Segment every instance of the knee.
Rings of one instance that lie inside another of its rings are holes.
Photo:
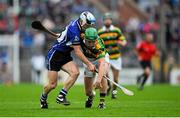
[[[78,77],[80,73],[79,70],[73,70],[70,74],[71,77],[76,78]]]
[[[56,81],[55,83],[50,83],[50,87],[51,89],[55,89],[57,85]]]

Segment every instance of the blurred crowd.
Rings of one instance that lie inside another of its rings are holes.
[[[148,18],[147,19],[142,21],[135,17],[130,18],[128,21],[120,21],[119,25],[126,35],[128,42],[128,43],[127,47],[123,50],[124,56],[124,66],[137,66],[137,63],[132,62],[131,59],[135,60],[137,59],[135,55],[132,51],[139,41],[143,40],[144,33],[150,32],[154,34],[155,41],[156,45],[160,48],[158,49],[161,50],[160,41],[160,28],[161,22],[160,15],[161,5],[164,4],[164,7],[163,12],[165,16],[164,23],[165,21],[165,36],[164,40],[166,49],[166,58],[173,58],[175,64],[180,64],[180,46],[179,48],[180,42],[180,0],[162,0],[161,3],[157,0],[151,0],[153,1],[145,0],[136,0],[137,3],[139,8],[145,12],[148,16]]]
[[[18,33],[20,37],[20,58],[22,63],[27,61],[31,62],[31,58],[33,58],[38,56],[42,57],[47,51],[52,42],[53,42],[53,38],[41,32],[37,32],[31,28],[31,22],[36,19],[42,21],[48,28],[53,30],[59,32],[64,28],[71,19],[77,18],[79,14],[83,11],[87,10],[92,12],[97,18],[97,28],[103,25],[102,22],[102,13],[90,2],[83,0],[19,0],[19,9],[17,9],[17,12],[14,12],[13,0],[0,0],[0,34],[7,34]],[[132,18],[127,21],[117,20],[114,21],[117,26],[121,28],[124,33],[126,37],[129,45],[122,50],[123,56],[123,66],[128,67],[138,67],[137,58],[133,51],[135,46],[139,41],[143,39],[143,32],[152,32],[155,36],[155,41],[158,46],[159,44],[159,40],[160,20],[160,8],[161,4],[157,1],[161,0],[133,0],[138,4],[139,8],[146,12],[148,16],[147,20],[142,21],[137,18]],[[179,59],[180,61],[180,0],[163,0],[165,7],[165,12],[164,10],[166,20],[165,21],[165,38],[168,55],[174,58],[175,62],[180,64]],[[110,9],[110,11],[114,11],[116,9]],[[0,55],[3,53],[0,50]],[[1,59],[2,56],[0,56],[0,61]],[[107,2],[103,4],[108,4]]]

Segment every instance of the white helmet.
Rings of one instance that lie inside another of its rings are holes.
[[[82,24],[80,25],[84,26],[86,24],[90,25],[94,25],[96,21],[96,20],[93,14],[88,11],[84,11],[86,12],[82,12],[80,15],[79,19],[81,20]]]

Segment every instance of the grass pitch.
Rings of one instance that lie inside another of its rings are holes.
[[[86,99],[83,86],[76,85],[71,89],[69,93],[68,98],[72,104],[70,106],[66,106],[60,105],[55,102],[56,97],[59,92],[59,89],[63,86],[58,86],[55,90],[50,93],[48,100],[49,105],[49,109],[40,109],[39,98],[42,91],[42,86],[38,85],[30,84],[21,84],[17,85],[12,85],[10,86],[0,85],[0,117],[11,116],[21,116],[25,117],[32,116],[39,116],[37,117],[44,116],[48,117],[51,116],[60,116],[67,117],[65,116],[76,117],[80,116],[85,117],[104,117],[104,116],[108,117],[131,116],[156,116],[160,117],[165,116],[180,116],[180,86],[160,85],[146,86],[143,91],[138,91],[135,86],[127,86],[127,88],[134,91],[135,95],[132,97],[124,95],[119,89],[118,93],[118,99],[112,100],[109,95],[106,99],[106,109],[98,109],[97,107],[99,100],[99,95],[97,91],[97,93],[92,108],[88,109],[84,108],[84,103]]]

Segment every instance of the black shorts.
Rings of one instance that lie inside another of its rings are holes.
[[[48,51],[48,55],[46,57],[46,66],[48,70],[55,71],[60,71],[61,67],[65,64],[73,60],[71,56],[70,52],[66,52],[66,53],[51,49],[51,50]]]
[[[148,66],[151,70],[151,62],[149,61],[140,61],[140,64],[143,69],[147,68]]]

